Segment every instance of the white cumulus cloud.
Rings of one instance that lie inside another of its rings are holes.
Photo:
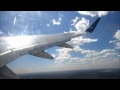
[[[57,54],[55,60],[58,60],[56,61],[54,62],[56,63],[61,63],[65,61],[66,60],[71,60],[72,59],[72,55],[71,57],[70,52],[81,52],[82,50],[78,47],[81,45],[85,44],[86,43],[97,42],[98,40],[98,39],[84,38],[83,36],[79,36],[81,37],[77,37],[70,40],[72,41],[66,42],[75,48],[73,49],[64,48],[55,50],[58,51],[58,56]],[[69,32],[81,32],[85,30],[86,30],[89,25],[89,20],[88,20],[83,17],[82,19],[78,21],[75,25],[75,27],[77,31],[72,31],[71,28]],[[73,19],[74,24],[78,18],[77,16],[75,19]]]
[[[62,65],[71,65],[72,63],[73,67],[71,68],[75,69],[86,68],[86,69],[95,68],[116,68],[116,67],[118,68],[120,64],[117,62],[120,62],[119,60],[120,56],[115,50],[116,49],[104,49],[100,51],[95,50],[85,49],[80,48],[80,46],[85,44],[86,43],[96,42],[99,40],[97,39],[86,38],[82,36],[79,36],[81,37],[77,37],[70,40],[72,41],[66,42],[69,44],[74,47],[74,49],[62,48],[55,50],[59,53],[57,55],[56,53],[55,62],[57,66],[57,64]],[[82,19],[77,22],[76,19],[78,18],[73,19],[72,22],[73,20],[73,25],[74,25],[77,31],[74,31],[70,29],[69,33],[70,32],[81,32],[87,29],[89,25],[89,20],[88,20],[83,17]],[[110,43],[114,43],[118,44],[119,47],[119,43],[116,42],[118,42],[119,34],[117,31],[116,34],[114,36],[116,39],[116,41],[110,41]],[[80,54],[80,57],[75,57],[71,55],[71,52],[76,52]],[[81,56],[82,54],[82,58]]]
[[[56,51],[58,51],[58,53],[55,58],[55,60],[58,60],[54,62],[56,63],[60,63],[59,64],[65,61],[65,60],[71,60],[72,59],[72,55],[71,57],[70,52],[78,52],[82,53],[89,52],[91,53],[93,51],[84,51],[78,47],[80,46],[78,45],[82,45],[86,43],[96,42],[97,40],[98,39],[94,39],[86,38],[79,37],[77,38],[72,39],[70,42],[66,42],[72,46],[74,46],[74,49],[64,48],[57,49]],[[77,57],[77,59],[78,59],[78,58]],[[70,61],[68,61],[68,62],[69,62]]]
[[[53,19],[52,21],[53,25],[60,25],[62,20],[61,18],[58,18],[58,20]]]
[[[114,37],[119,40],[120,40],[120,30],[119,30],[115,33]]]
[[[79,14],[84,15],[88,15],[92,17],[99,16],[99,17],[107,15],[110,11],[77,11]]]
[[[89,20],[88,20],[83,17],[82,19],[75,24],[75,28],[78,29],[76,30],[81,32],[87,29],[89,25]]]
[[[71,25],[74,26],[78,20],[79,19],[76,15],[75,19],[70,20],[73,22]]]
[[[73,46],[77,46],[85,44],[85,43],[89,43],[98,41],[98,39],[83,38],[81,35],[80,37],[74,38],[69,42],[68,43]]]
[[[115,49],[120,49],[120,30],[117,30],[117,31],[113,37],[117,40],[114,40],[108,42],[110,43],[114,43],[115,45]]]
[[[54,63],[65,64],[69,64],[67,65],[73,64],[73,67],[75,69],[83,68],[83,69],[87,68],[85,69],[98,68],[112,68],[116,67],[118,68],[120,64],[119,62],[120,62],[119,58],[120,58],[119,52],[118,54],[115,50],[116,49],[105,49],[100,51],[83,49],[79,48],[75,49],[68,49],[62,48],[64,49],[60,49],[56,50],[60,52],[59,53],[57,57],[60,57],[59,58],[59,59],[57,58],[56,62]],[[80,54],[84,55],[84,57],[74,57],[70,55],[70,52],[76,52]],[[80,66],[75,68],[74,66],[77,66],[75,65],[79,65]],[[81,66],[84,65],[88,65],[84,67]]]
[[[116,47],[114,48],[119,49],[120,49],[120,42],[117,42],[115,43]]]
[[[60,62],[67,59],[70,59],[71,55],[69,54],[71,50],[72,52],[72,49],[66,48],[63,48],[55,50],[58,51],[59,54],[56,56],[55,60],[59,60],[57,61]]]

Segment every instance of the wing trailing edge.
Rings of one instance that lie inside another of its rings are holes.
[[[69,48],[73,49],[74,48],[70,45],[66,43],[63,43],[57,46],[62,47]]]
[[[42,51],[35,54],[31,53],[29,54],[31,55],[44,58],[49,59],[54,59],[54,57],[47,53],[48,52]]]

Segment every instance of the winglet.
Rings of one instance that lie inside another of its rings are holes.
[[[88,32],[92,33],[97,25],[99,21],[101,18],[98,18],[86,31],[87,32]]]

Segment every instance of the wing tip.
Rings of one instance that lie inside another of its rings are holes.
[[[90,27],[85,31],[91,33],[92,33],[96,27],[101,18],[100,16]]]

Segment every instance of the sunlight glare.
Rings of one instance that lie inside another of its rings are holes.
[[[30,37],[28,36],[10,36],[12,37],[8,37],[7,40],[8,44],[10,49],[15,48],[23,47],[24,46],[32,44],[31,43]]]

